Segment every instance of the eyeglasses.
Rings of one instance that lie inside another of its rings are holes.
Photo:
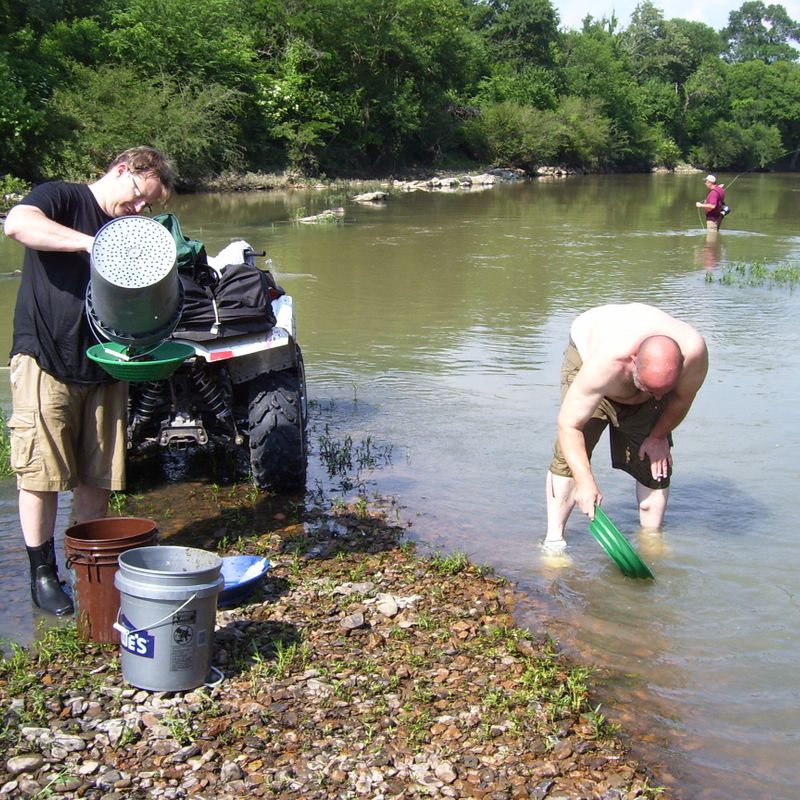
[[[128,174],[132,182],[134,190],[134,205],[142,204],[142,208],[152,212],[152,206],[147,201],[138,184],[132,172],[129,171]]]

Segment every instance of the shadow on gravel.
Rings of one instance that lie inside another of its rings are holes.
[[[245,674],[258,678],[259,666],[263,671],[274,672],[280,671],[287,654],[292,652],[301,642],[301,637],[297,628],[290,623],[273,621],[249,621],[243,626],[240,621],[232,621],[218,628],[214,633],[215,663],[228,680]]]

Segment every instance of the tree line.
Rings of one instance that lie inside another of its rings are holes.
[[[191,0],[0,0],[0,174],[28,180],[58,177],[83,180],[103,168],[114,154],[137,142],[155,145],[173,157],[185,188],[226,172],[292,171],[309,176],[350,177],[394,173],[414,168],[455,168],[478,162],[525,169],[548,163],[589,170],[638,171],[685,161],[710,169],[794,168],[800,144],[800,28],[781,6],[750,0],[731,13],[724,30],[677,18],[669,19],[649,0],[638,4],[626,28],[612,18],[585,17],[580,30],[564,30],[550,0]]]

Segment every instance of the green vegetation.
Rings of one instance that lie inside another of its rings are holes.
[[[50,665],[76,663],[83,657],[84,645],[79,636],[74,622],[62,626],[41,628],[36,648],[26,649],[12,642],[1,642],[0,663],[0,685],[4,686],[10,696],[24,697],[24,706],[17,712],[17,726],[46,726],[51,712],[48,706],[52,698],[46,682],[41,679],[48,673]],[[76,672],[71,688],[79,692],[95,689],[102,684],[102,676],[89,672]],[[0,747],[5,751],[9,743],[13,741],[18,732],[5,722],[5,727],[0,727]]]
[[[467,554],[459,551],[454,551],[453,553],[444,556],[440,554],[436,554],[431,557],[431,564],[433,569],[437,572],[443,575],[455,575],[468,569],[471,565]]]
[[[8,426],[8,421],[3,410],[0,408],[0,477],[9,477],[13,472],[10,461],[10,432]]]
[[[359,177],[417,167],[449,167],[477,162],[526,168],[554,162],[585,169],[639,170],[688,160],[708,169],[794,168],[800,132],[799,27],[782,6],[749,0],[730,13],[724,30],[665,15],[651,0],[641,1],[624,29],[615,17],[596,19],[587,14],[580,30],[564,30],[551,0],[320,0],[306,5],[269,0],[246,4],[227,0],[102,0],[89,4],[40,2],[2,4],[0,35],[0,174],[27,181],[58,177],[84,180],[103,170],[112,156],[132,144],[148,143],[162,148],[176,161],[184,189],[221,175],[276,172],[292,175]]]
[[[720,274],[706,273],[706,283],[717,283],[727,286],[765,286],[770,287],[775,286],[786,287],[792,290],[800,283],[800,265],[793,263],[781,263],[770,265],[763,261],[755,262],[737,262],[726,265]]]
[[[362,492],[365,491],[363,475],[391,462],[392,446],[377,446],[370,436],[358,443],[354,443],[352,437],[348,434],[341,440],[334,439],[327,424],[319,436],[319,454],[322,463],[325,467],[329,478],[336,478],[344,492],[355,488]]]
[[[9,175],[0,176],[0,214],[4,214],[23,196],[28,192],[30,186],[27,182]]]

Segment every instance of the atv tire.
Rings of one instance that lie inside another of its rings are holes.
[[[290,492],[302,491],[305,487],[307,464],[305,425],[305,379],[301,357],[296,368],[259,376],[249,382],[249,432],[250,458],[253,480],[258,487]]]

